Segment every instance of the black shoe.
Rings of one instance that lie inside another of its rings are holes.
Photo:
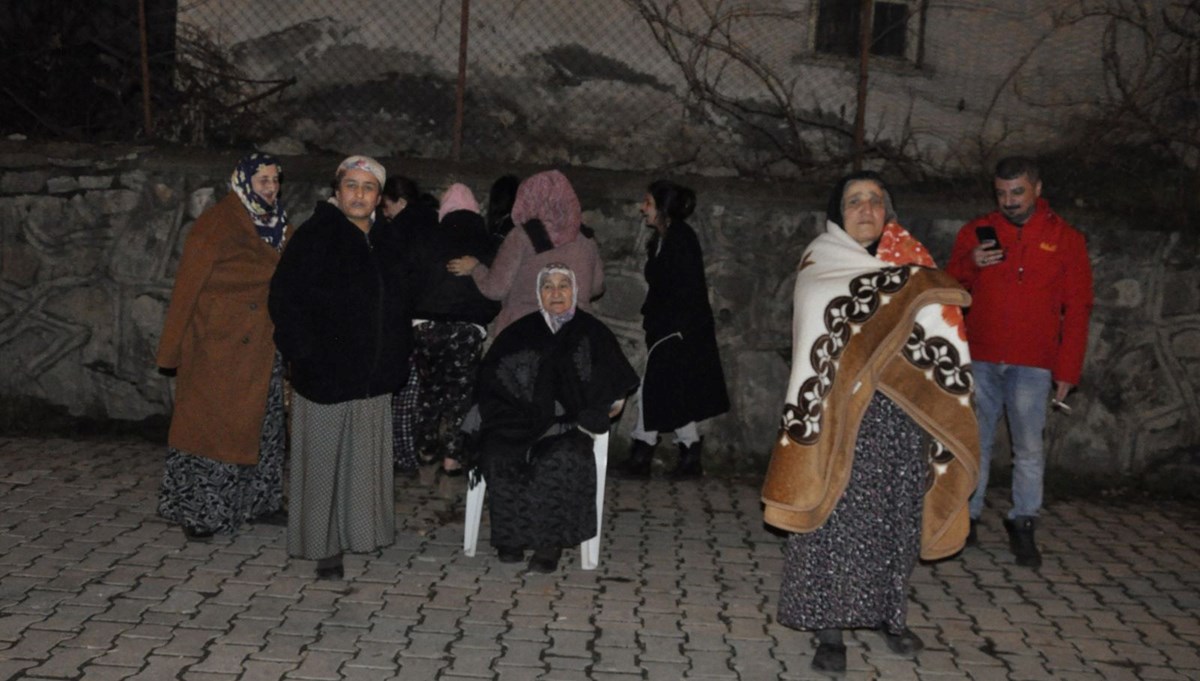
[[[616,471],[617,476],[626,479],[650,479],[653,456],[657,444],[652,444],[638,439],[634,439],[631,446],[630,453],[627,459],[617,466]]]
[[[339,564],[334,566],[326,567],[318,567],[316,570],[316,578],[319,580],[342,580],[344,577],[344,566]]]
[[[846,668],[846,645],[838,643],[819,643],[813,658],[811,666],[814,670],[830,672],[844,672]]]
[[[1016,559],[1016,565],[1037,569],[1042,565],[1042,557],[1037,547],[1034,534],[1035,526],[1035,517],[1021,517],[1014,519],[1005,519],[1004,525],[1009,534],[1010,548]]]
[[[978,545],[977,528],[978,521],[975,519],[970,519],[969,524],[969,531],[965,542],[966,547],[974,547]]]
[[[182,526],[182,531],[185,537],[188,541],[199,542],[207,542],[216,534],[210,530],[202,530],[185,525]]]
[[[701,454],[702,440],[689,445],[678,444],[680,454],[677,466],[669,475],[670,479],[678,481],[701,478],[703,474],[702,469]]]
[[[543,574],[550,574],[556,572],[558,567],[562,552],[562,548],[557,547],[553,548],[544,548],[535,550],[530,558],[527,569],[531,572]]]
[[[505,547],[498,547],[497,552],[498,558],[501,563],[518,563],[524,560],[524,551],[521,549]]]
[[[924,649],[924,644],[921,638],[914,632],[910,629],[906,627],[902,633],[898,634],[893,634],[887,631],[886,628],[882,628],[878,631],[884,639],[889,649],[892,652],[899,655],[912,656]]]
[[[341,580],[344,576],[344,567],[341,553],[324,559],[317,560],[316,577],[319,580]]]
[[[274,526],[281,526],[286,527],[288,523],[288,514],[285,509],[281,508],[253,519],[252,523]]]

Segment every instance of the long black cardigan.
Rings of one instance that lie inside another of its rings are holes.
[[[701,247],[696,233],[686,222],[675,222],[666,231],[657,253],[658,238],[652,239],[644,272],[649,289],[641,310],[648,349],[658,345],[650,355],[643,381],[643,413],[647,430],[667,431],[726,412],[730,407],[716,339],[713,314],[709,301]]]

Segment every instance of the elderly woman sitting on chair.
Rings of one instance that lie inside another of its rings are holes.
[[[499,335],[484,358],[477,386],[480,418],[478,454],[472,465],[472,478],[481,473],[488,484],[492,542],[502,562],[521,562],[526,549],[534,550],[527,567],[533,572],[555,572],[564,546],[575,545],[596,535],[596,472],[593,457],[593,437],[608,430],[611,418],[621,411],[625,398],[638,386],[638,378],[609,329],[592,315],[576,308],[575,274],[563,264],[551,264],[541,270],[536,278],[540,310],[516,320]]]

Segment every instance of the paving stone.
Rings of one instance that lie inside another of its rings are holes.
[[[492,651],[480,649],[465,649],[454,655],[449,666],[445,668],[446,675],[451,677],[456,676],[466,678],[490,679],[494,677],[495,671],[493,664],[500,656],[500,650]]]
[[[0,678],[7,679],[17,679],[21,678],[23,671],[38,664],[36,660],[7,659],[0,658]]]
[[[590,648],[595,637],[590,633],[556,630],[551,630],[550,635],[552,642],[551,647],[546,651],[546,655],[551,655],[559,657],[568,657],[592,659],[593,655]]]
[[[248,659],[243,664],[239,681],[276,681],[286,678],[289,672],[293,671],[297,665],[290,663],[276,662]]]
[[[148,655],[152,652],[166,645],[167,641],[151,638],[135,638],[122,635],[116,639],[113,646],[96,659],[97,664],[126,667],[137,670],[143,666]]]
[[[636,662],[637,650],[629,648],[610,648],[598,647],[594,649],[595,659],[592,669],[598,673],[641,674]]]
[[[136,443],[82,443],[65,440],[17,440],[0,436],[0,677],[163,680],[224,679],[532,679],[605,681],[643,679],[828,679],[811,671],[812,635],[784,628],[774,620],[782,569],[781,539],[763,530],[756,484],[707,479],[698,484],[611,481],[602,566],[596,571],[579,571],[573,548],[556,575],[528,577],[486,555],[468,560],[460,554],[461,523],[442,520],[460,515],[463,489],[432,481],[398,482],[398,543],[373,554],[347,556],[347,581],[314,583],[311,562],[288,558],[282,529],[255,525],[205,544],[186,542],[175,527],[152,516],[161,468],[161,446]],[[848,679],[1113,681],[1119,679],[1200,679],[1200,536],[1169,503],[1116,508],[1083,500],[1048,504],[1042,570],[1015,567],[997,520],[986,519],[980,548],[914,570],[909,623],[928,643],[918,662],[892,655],[871,631],[848,636]]]
[[[50,658],[50,651],[63,641],[72,638],[72,634],[64,632],[48,631],[37,631],[19,639],[9,648],[3,651],[3,657],[11,659],[27,659],[41,661]]]
[[[239,674],[247,657],[259,649],[251,646],[233,645],[218,643],[213,643],[207,647],[207,656],[197,664],[192,666],[190,671],[214,674]]]
[[[205,656],[209,643],[221,634],[219,632],[210,630],[177,628],[170,641],[154,649],[158,656],[174,656],[200,659]]]
[[[267,635],[275,630],[281,620],[259,619],[252,619],[239,617],[233,621],[233,627],[227,632],[218,636],[214,641],[225,644],[251,646],[257,648],[262,647],[266,642]]]
[[[277,632],[268,636],[266,643],[262,648],[250,654],[251,659],[271,662],[300,664],[304,655],[304,649],[314,641],[316,637],[285,635]]]
[[[122,667],[113,667],[96,664],[89,664],[82,668],[82,675],[78,677],[79,681],[120,681],[135,675],[138,671],[137,669]]]
[[[288,679],[302,679],[308,681],[340,681],[341,677],[339,670],[347,662],[352,659],[352,655],[323,651],[311,651],[305,655],[301,664],[294,670],[287,674]]]
[[[495,664],[498,668],[515,666],[544,668],[542,657],[548,648],[546,643],[538,641],[533,641],[505,639],[501,656],[496,659]]]
[[[397,679],[431,679],[436,678],[440,671],[449,664],[447,660],[437,658],[401,657],[399,661],[399,670],[397,674]],[[499,678],[504,679],[509,678],[500,673]]]
[[[73,679],[81,675],[81,668],[93,659],[103,654],[103,650],[83,648],[73,648],[60,647],[53,649],[52,654],[44,662],[26,671],[27,675],[34,677],[43,677],[61,679]]]
[[[460,630],[459,622],[464,615],[464,611],[452,610],[422,609],[422,618],[411,630],[420,632],[453,634]]]

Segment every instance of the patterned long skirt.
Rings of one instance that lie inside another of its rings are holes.
[[[891,633],[900,634],[905,628],[910,576],[919,555],[923,495],[927,469],[923,449],[925,437],[919,426],[895,403],[877,392],[865,412],[856,445],[850,479],[843,495],[825,525],[812,533],[791,535],[785,547],[778,617],[783,625],[802,630],[869,628],[885,627]]]
[[[390,395],[331,404],[315,404],[297,393],[293,397],[289,508],[287,542],[289,555],[313,560],[331,557],[345,551],[366,552],[393,543],[395,523]]]
[[[285,413],[283,392],[283,362],[276,352],[268,391],[267,404],[261,431],[259,461],[255,466],[227,463],[169,448],[159,493],[158,512],[161,517],[197,531],[223,533],[235,532],[242,523],[278,511],[284,502],[282,482],[285,451]],[[210,424],[216,429],[221,424]]]
[[[458,458],[463,442],[463,434],[460,429],[463,420],[472,405],[485,333],[479,325],[463,322],[447,322],[429,321],[415,326],[414,333],[416,366],[420,376],[421,389],[415,435],[418,452],[437,460],[447,457]]]
[[[407,382],[399,391],[393,394],[391,398],[393,463],[396,469],[404,471],[414,471],[419,468],[420,462],[415,438],[421,389],[419,373],[416,367],[416,356],[409,357],[409,373]]]

